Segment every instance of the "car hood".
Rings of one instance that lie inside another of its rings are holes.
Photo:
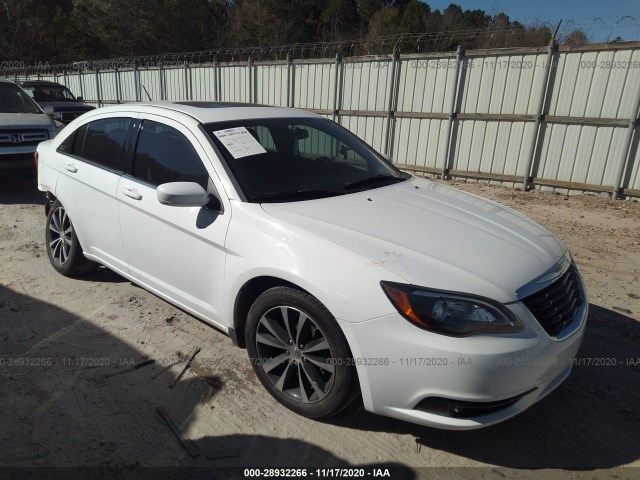
[[[561,259],[566,250],[564,244],[548,230],[520,214],[489,200],[420,178],[413,177],[406,181],[389,186],[352,194],[315,200],[287,203],[269,203],[261,205],[266,212],[276,218],[323,237],[358,253],[396,273],[410,283],[436,289],[470,293],[487,297],[506,303],[517,300],[516,290],[541,275]]]
[[[0,113],[0,127],[23,128],[40,127],[50,129],[54,128],[53,127],[51,120],[45,113],[38,114],[16,113]]]

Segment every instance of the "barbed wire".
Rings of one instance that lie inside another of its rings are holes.
[[[345,57],[354,56],[390,54],[394,52],[407,53],[420,52],[448,52],[456,49],[459,44],[465,48],[486,49],[505,47],[540,47],[548,44],[556,25],[546,22],[528,26],[519,25],[497,26],[481,29],[452,30],[445,32],[406,33],[376,37],[312,43],[300,43],[272,46],[232,47],[190,52],[185,52],[115,58],[106,60],[84,60],[71,63],[50,65],[46,62],[39,62],[34,65],[24,65],[19,62],[15,65],[6,65],[0,69],[0,75],[11,77],[38,74],[49,74],[69,72],[139,68],[147,68],[193,64],[214,64],[230,62],[291,61],[295,59],[330,58],[340,55]],[[585,19],[573,19],[561,22],[556,38],[557,43],[563,43],[573,31],[580,30],[586,35],[587,41],[598,30],[608,43],[621,27],[635,29],[636,39],[640,39],[640,22],[633,16],[619,17],[601,17]]]

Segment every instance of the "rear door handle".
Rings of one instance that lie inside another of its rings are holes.
[[[134,188],[129,187],[125,187],[122,189],[122,193],[126,196],[131,198],[135,200],[140,200],[142,199],[142,195]]]
[[[76,173],[78,169],[77,168],[74,163],[67,162],[66,164],[65,162],[64,168],[68,171],[72,173]]]

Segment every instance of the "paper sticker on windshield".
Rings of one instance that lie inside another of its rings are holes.
[[[265,153],[267,152],[262,146],[245,127],[236,127],[213,132],[233,157],[235,159]]]

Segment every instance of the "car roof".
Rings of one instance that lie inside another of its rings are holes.
[[[317,119],[318,115],[301,110],[288,108],[268,106],[257,104],[233,102],[206,102],[190,101],[164,102],[150,102],[130,103],[107,107],[93,111],[98,112],[98,110],[115,112],[132,110],[147,113],[166,114],[167,110],[183,113],[195,119],[201,123],[208,123],[259,118],[313,117]]]
[[[39,85],[44,86],[56,86],[61,87],[65,86],[61,84],[56,82],[44,80],[24,80],[16,82],[21,85],[30,85],[35,86]]]

